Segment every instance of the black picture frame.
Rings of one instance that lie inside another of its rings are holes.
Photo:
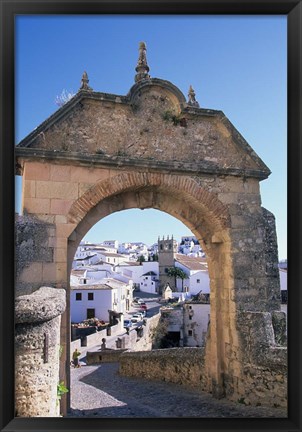
[[[0,180],[0,258],[1,321],[0,410],[1,431],[9,432],[16,431],[114,431],[194,431],[237,431],[301,431],[301,315],[301,209],[301,128],[302,122],[301,95],[301,68],[302,10],[301,0],[179,0],[151,0],[147,1],[129,0],[122,1],[80,0],[34,0],[30,1],[0,0],[1,24],[1,113]],[[182,419],[158,418],[146,419],[66,418],[14,418],[14,174],[15,170],[14,145],[14,15],[21,14],[172,14],[277,15],[287,15],[288,25],[288,251],[289,272],[288,277],[289,294],[288,298],[289,368],[288,419],[241,419],[228,418],[224,419]]]

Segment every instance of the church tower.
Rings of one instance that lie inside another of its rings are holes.
[[[173,239],[173,235],[170,240],[168,235],[167,240],[163,237],[161,241],[158,237],[158,251],[159,273],[159,278],[160,282],[159,287],[160,295],[163,291],[163,290],[168,282],[170,286],[175,291],[175,278],[172,276],[168,276],[168,269],[174,266],[175,261],[175,256],[178,251],[178,245],[177,241]]]

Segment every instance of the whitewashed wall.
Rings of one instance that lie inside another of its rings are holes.
[[[114,291],[117,297],[117,289],[99,290],[94,289],[88,290],[87,289],[83,290],[79,289],[75,290],[73,289],[70,294],[71,310],[71,321],[76,323],[87,319],[87,309],[95,309],[95,316],[101,320],[108,321],[109,317],[108,310],[113,310],[113,303]],[[88,300],[88,293],[94,292],[94,300]],[[82,300],[78,301],[76,299],[76,293],[82,293]]]

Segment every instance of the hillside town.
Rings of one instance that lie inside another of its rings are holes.
[[[100,335],[108,341],[108,335],[114,341],[113,348],[118,346],[117,337],[135,330],[138,335],[147,319],[158,313],[165,324],[165,331],[160,342],[160,347],[187,346],[204,346],[210,317],[210,281],[206,256],[195,236],[182,236],[179,242],[172,237],[159,237],[157,242],[149,246],[142,242],[133,242],[121,243],[117,240],[108,240],[97,243],[82,241],[77,249],[72,266],[70,281],[71,323],[72,346],[89,346],[100,340]],[[281,297],[282,304],[287,304],[287,260],[279,262]],[[127,347],[134,349],[133,343]],[[122,339],[124,348],[126,341]]]

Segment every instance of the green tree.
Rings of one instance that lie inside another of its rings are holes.
[[[143,261],[144,263],[146,261],[144,256],[142,255],[140,255],[137,260],[138,263],[139,261],[141,265]]]
[[[167,272],[168,276],[174,277],[175,279],[175,290],[176,288],[177,278],[181,279],[182,281],[182,293],[183,291],[183,280],[187,278],[187,274],[181,269],[177,267],[170,267]]]

